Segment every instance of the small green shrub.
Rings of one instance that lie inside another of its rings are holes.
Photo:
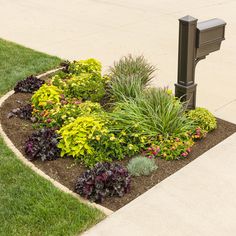
[[[96,114],[103,112],[103,110],[100,104],[98,103],[94,103],[90,101],[81,102],[81,101],[74,99],[68,101],[62,99],[60,105],[54,106],[54,108],[50,110],[45,114],[45,113],[40,117],[38,117],[39,120],[49,127],[60,127],[74,121],[78,117],[83,115]]]
[[[91,59],[84,60],[74,61],[71,63],[69,63],[68,73],[74,74],[75,75],[79,75],[85,73],[100,75],[101,73],[102,66],[100,62],[97,60],[93,58],[89,58]]]
[[[105,82],[102,76],[100,75],[95,74],[83,73],[78,76],[74,74],[71,78],[66,81],[65,94],[68,97],[72,97],[84,100],[90,100],[94,102],[97,102],[101,100],[101,99],[105,94]]]
[[[194,142],[192,138],[192,135],[188,132],[187,132],[177,136],[170,136],[166,138],[161,135],[158,136],[157,139],[152,141],[152,145],[144,151],[143,150],[143,155],[144,155],[150,158],[156,157],[160,157],[166,160],[174,160],[184,158],[188,156],[188,155],[191,151],[191,147],[193,146]]]
[[[115,62],[113,67],[110,67],[110,75],[111,79],[109,85],[109,90],[115,101],[121,101],[127,98],[133,98],[140,94],[140,93],[149,83],[152,79],[155,71],[155,67],[151,65],[147,62],[143,56],[133,57],[131,54],[126,57],[122,57],[118,62]]]
[[[136,157],[131,159],[128,164],[127,167],[128,170],[131,175],[134,176],[150,175],[150,173],[157,169],[157,167],[154,159],[150,159],[146,157],[142,156],[138,156]]]
[[[197,108],[194,110],[192,110],[188,112],[188,116],[194,123],[196,127],[200,127],[203,130],[207,132],[211,131],[217,128],[217,123],[216,119],[211,112],[204,108]]]

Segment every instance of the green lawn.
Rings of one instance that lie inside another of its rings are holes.
[[[0,95],[14,87],[16,81],[20,80],[32,74],[36,74],[45,72],[58,66],[61,61],[59,58],[47,55],[22,46],[18,45],[17,44],[0,39]]]
[[[22,164],[16,157],[6,146],[0,137],[0,235],[8,236],[9,235],[35,235],[39,236],[43,235],[76,235],[104,218],[104,214],[95,209],[78,202],[78,200],[56,189],[52,184],[36,174],[27,167]],[[14,86],[14,83],[28,75],[46,71],[58,65],[61,60],[56,57],[52,57],[12,43],[0,39],[0,93],[1,95]]]

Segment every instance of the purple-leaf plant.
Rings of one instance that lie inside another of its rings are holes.
[[[106,162],[104,163],[97,163],[94,168],[86,171],[77,179],[75,187],[75,191],[83,197],[92,201],[102,203],[106,197],[117,196],[122,197],[126,193],[130,191],[130,186],[131,178],[126,168],[118,164],[110,163]]]

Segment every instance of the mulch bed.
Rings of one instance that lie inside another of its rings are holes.
[[[236,125],[217,118],[218,124],[218,128],[209,134],[203,140],[199,141],[193,146],[192,151],[188,157],[184,159],[173,161],[167,161],[160,159],[156,159],[158,169],[149,176],[132,178],[131,187],[131,192],[121,198],[117,197],[108,198],[101,204],[104,206],[114,211],[117,210],[131,201],[143,193],[163,180],[177,171],[220,142],[235,132],[236,132]],[[17,93],[8,98],[0,109],[0,121],[5,132],[14,144],[22,153],[24,156],[24,144],[27,138],[34,130],[31,122],[15,117],[8,119],[7,116],[10,111],[29,102],[32,95],[30,94]],[[85,167],[72,159],[69,158],[65,159],[61,158],[56,160],[43,162],[39,160],[33,162],[40,169],[53,178],[72,190],[74,190],[74,186],[76,178],[85,171]],[[127,165],[128,161],[126,160],[117,162],[123,165]]]

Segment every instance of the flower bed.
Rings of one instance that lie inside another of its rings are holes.
[[[149,82],[152,78],[154,67],[146,62],[143,57],[133,58],[129,55],[111,67],[109,75],[101,76],[101,64],[93,59],[67,63],[64,71],[58,73],[44,82],[37,81],[31,76],[16,86],[16,94],[9,98],[1,109],[1,122],[7,133],[19,149],[31,160],[48,174],[56,178],[64,184],[89,199],[99,201],[108,208],[117,209],[180,168],[236,130],[234,125],[218,119],[218,129],[208,134],[206,134],[216,128],[216,119],[206,110],[202,108],[187,112],[184,105],[166,89],[156,88],[149,88]],[[119,167],[108,164],[99,164],[104,162],[119,163]],[[133,158],[138,155],[142,155],[138,161]],[[22,135],[22,140],[17,139],[18,135]],[[19,106],[16,101],[24,102]],[[95,171],[94,166],[100,170]],[[36,85],[32,86],[31,80]],[[134,173],[139,173],[137,178]],[[127,172],[126,166],[131,172]],[[6,119],[7,116],[12,118]]]

